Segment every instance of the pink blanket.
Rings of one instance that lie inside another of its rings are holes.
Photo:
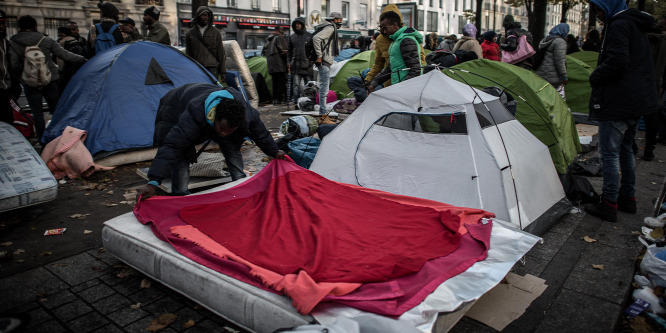
[[[114,167],[105,167],[94,163],[92,156],[83,143],[87,135],[86,131],[67,126],[61,135],[46,145],[41,153],[41,157],[55,177],[57,179],[61,179],[66,176],[71,179],[82,177],[88,177],[96,171],[103,170],[110,170]]]

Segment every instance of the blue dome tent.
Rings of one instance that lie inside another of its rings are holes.
[[[50,124],[41,138],[42,142],[49,142],[61,135],[66,126],[70,126],[88,131],[88,135],[84,143],[93,156],[105,155],[120,150],[152,147],[155,117],[160,98],[172,88],[188,83],[215,83],[216,79],[195,61],[172,47],[153,42],[141,41],[118,45],[93,57],[83,65],[70,81],[59,100]]]

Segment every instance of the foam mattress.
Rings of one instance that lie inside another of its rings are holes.
[[[21,133],[9,124],[0,121],[0,212],[50,201],[56,198],[58,183],[39,155]]]

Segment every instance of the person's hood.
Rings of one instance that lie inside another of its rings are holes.
[[[299,35],[304,33],[306,31],[306,27],[305,20],[303,17],[298,17],[294,19],[291,25],[292,26],[292,30]],[[302,29],[301,30],[297,30],[295,27],[295,23],[298,23],[296,22],[301,23],[302,27]]]
[[[510,15],[506,15],[503,19],[502,25],[505,29],[506,28],[510,25],[516,22],[513,16],[513,15],[508,14]]]
[[[221,102],[221,100],[225,98],[230,99],[234,99],[233,95],[226,90],[220,90],[212,93],[206,98],[204,110],[204,114],[206,118],[206,121],[209,125],[214,126],[214,121],[216,113],[216,109],[217,105]]]
[[[654,18],[650,14],[646,13],[634,8],[632,8],[618,13],[611,19],[615,20],[620,18],[629,20],[633,22],[641,31],[646,33],[651,31],[654,25]]]
[[[566,39],[570,29],[568,24],[566,23],[560,23],[551,29],[548,35],[548,37],[561,37],[565,39]]]
[[[209,7],[205,6],[202,6],[197,9],[196,13],[192,19],[193,23],[197,25],[196,21],[204,12],[208,12],[210,20],[209,18],[209,21],[208,26],[212,26],[213,24],[213,13],[211,9]]]
[[[66,36],[60,40],[60,43],[63,45],[68,42],[75,41],[76,43],[77,39],[72,36]]]
[[[484,41],[492,41],[493,38],[496,37],[497,34],[493,31],[488,31],[483,34]]]
[[[41,38],[45,36],[43,33],[35,31],[21,31],[11,37],[10,40],[16,42],[22,46],[31,46],[36,44]]]
[[[468,24],[466,24],[463,28],[463,35],[473,37],[475,38],[477,34],[477,29],[475,25],[470,23]]]
[[[401,22],[403,22],[403,20],[402,15],[397,6],[398,5],[392,4],[387,4],[382,11],[382,13],[390,11],[397,13],[400,18]]]
[[[389,37],[391,40],[395,40],[402,35],[411,36],[415,38],[420,46],[423,42],[423,37],[421,33],[410,27],[402,27],[395,33]]]
[[[607,21],[618,13],[627,9],[628,8],[625,0],[591,0],[590,2],[594,4],[600,8],[604,12],[605,16],[605,20]]]
[[[556,40],[557,39],[562,37],[556,36],[549,36],[540,41],[539,45],[539,49],[544,49],[546,48]]]
[[[270,41],[276,37],[276,36],[281,35],[280,33],[276,31],[272,31],[269,35],[270,36],[266,39],[269,41]]]

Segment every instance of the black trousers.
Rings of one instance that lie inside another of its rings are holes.
[[[0,120],[7,123],[12,124],[14,120],[12,109],[10,105],[10,96],[9,89],[0,89]]]
[[[273,95],[273,99],[279,101],[277,102],[282,102],[286,101],[286,72],[280,72],[276,73],[271,73],[272,79]]]

